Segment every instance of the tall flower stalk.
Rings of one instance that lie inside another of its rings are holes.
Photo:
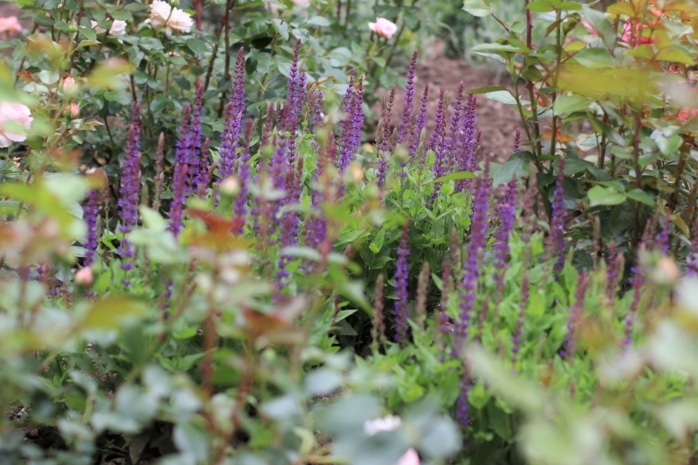
[[[131,124],[129,129],[122,172],[118,204],[121,220],[119,231],[125,235],[134,229],[138,220],[138,209],[140,202],[141,157],[140,148],[140,135],[141,131],[140,112],[140,103],[136,103]],[[122,258],[121,267],[125,272],[133,269],[134,250],[127,238],[123,237],[119,249]],[[131,283],[125,278],[122,282],[125,286]]]
[[[394,279],[396,300],[394,306],[394,314],[396,330],[395,333],[395,341],[402,344],[406,342],[408,335],[408,320],[409,316],[407,307],[409,298],[408,284],[409,278],[409,265],[408,260],[410,253],[408,245],[409,219],[404,223],[400,244],[398,250],[398,257]]]

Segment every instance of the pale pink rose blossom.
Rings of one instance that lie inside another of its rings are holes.
[[[93,282],[94,278],[92,269],[89,267],[85,267],[87,268],[83,268],[76,272],[75,277],[75,282],[78,284],[88,286]]]
[[[415,449],[411,448],[399,459],[396,465],[420,465],[420,459],[418,454]]]
[[[27,106],[19,103],[4,102],[0,102],[0,147],[9,147],[14,142],[20,142],[26,140],[28,131],[33,120],[30,110]]]
[[[20,32],[22,31],[22,27],[17,17],[13,16],[11,17],[0,17],[0,33]]]
[[[115,36],[120,36],[125,34],[126,32],[127,23],[122,20],[113,20],[111,27],[109,29],[109,34]],[[90,23],[95,32],[99,34],[107,32],[104,28],[98,26],[98,22],[91,20]]]
[[[310,0],[292,0],[292,2],[296,7],[305,8],[309,7],[310,5]]]
[[[149,18],[145,21],[156,28],[164,27],[166,35],[170,36],[172,32],[189,32],[193,26],[193,20],[190,15],[180,9],[171,7],[166,1],[158,0],[154,0],[150,7]]]
[[[396,24],[385,18],[377,17],[375,23],[369,23],[369,28],[379,36],[383,37],[388,39],[392,37],[398,29]]]

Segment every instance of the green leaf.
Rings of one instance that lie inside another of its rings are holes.
[[[588,68],[606,68],[614,66],[615,62],[609,51],[606,48],[596,47],[586,48],[574,55],[574,59],[580,64]]]
[[[167,222],[160,214],[160,213],[142,204],[139,208],[141,218],[144,226],[148,229],[158,232],[163,232],[167,230]]]
[[[313,371],[308,374],[305,380],[305,387],[308,393],[312,396],[319,396],[329,394],[341,387],[343,381],[342,376],[335,371],[325,368],[321,368]]]
[[[207,463],[209,458],[208,451],[213,449],[209,441],[209,436],[201,429],[192,423],[188,422],[184,422],[175,425],[172,438],[174,443],[178,449],[183,455],[187,456],[191,463]]]
[[[82,329],[114,329],[118,328],[127,322],[142,317],[146,312],[146,308],[144,304],[138,301],[124,297],[114,296],[110,296],[93,302],[80,322],[78,326]]]
[[[349,281],[340,284],[338,291],[342,296],[346,298],[359,307],[371,316],[373,315],[373,308],[366,298],[364,291],[364,284],[360,281]]]
[[[508,44],[490,43],[485,43],[481,44],[477,44],[470,49],[474,52],[483,52],[506,53],[526,53],[529,51],[526,47],[516,46]]]
[[[541,12],[550,12],[555,11],[555,6],[548,0],[537,0],[528,4],[527,9],[532,11]]]
[[[468,94],[481,94],[496,91],[500,91],[505,90],[507,89],[503,87],[498,85],[490,85],[486,86],[480,87],[467,91]]]
[[[485,0],[465,0],[463,5],[463,9],[470,14],[477,17],[483,17],[491,15],[493,12],[492,6],[489,1]]]
[[[626,196],[631,199],[649,206],[654,208],[655,204],[655,200],[651,195],[644,191],[638,188],[636,188],[626,192]]]
[[[195,38],[191,38],[186,41],[186,46],[196,55],[204,55],[209,49],[208,44],[203,40]]]
[[[120,89],[126,87],[126,82],[123,75],[133,72],[134,66],[126,60],[119,58],[109,58],[99,63],[88,77],[88,84],[95,87],[109,89]]]
[[[432,181],[434,183],[443,183],[455,180],[473,179],[477,177],[473,172],[467,171],[462,172],[457,172],[453,173],[437,178]]]
[[[691,53],[683,47],[679,45],[671,45],[660,50],[655,57],[655,60],[660,61],[664,61],[683,64],[691,66],[695,65],[696,61]]]
[[[489,99],[503,103],[511,105],[516,105],[516,99],[508,89],[503,91],[499,91],[489,92],[484,95]]]
[[[601,186],[593,186],[587,193],[591,206],[608,205],[617,205],[623,203],[626,199],[626,193],[619,192],[614,189]]]
[[[385,239],[385,229],[381,229],[376,235],[376,236],[372,242],[369,246],[369,249],[375,254],[379,253],[383,247]]]

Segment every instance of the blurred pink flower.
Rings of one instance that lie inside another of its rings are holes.
[[[83,268],[76,272],[75,277],[75,282],[81,285],[87,286],[93,283],[94,277],[92,269],[89,267],[85,267],[87,268]]]
[[[377,17],[375,23],[369,23],[369,28],[378,35],[385,38],[391,38],[397,30],[397,25],[389,20],[381,17]]]
[[[292,3],[297,7],[306,8],[310,6],[310,0],[292,0]]]
[[[22,27],[17,17],[13,16],[11,17],[0,17],[0,33],[11,32],[22,32]]]
[[[395,465],[420,465],[420,459],[418,454],[414,448],[410,448],[400,459]]]
[[[20,103],[0,102],[0,147],[9,147],[14,142],[20,142],[26,140],[27,133],[31,125],[32,119],[30,109],[26,106]]]

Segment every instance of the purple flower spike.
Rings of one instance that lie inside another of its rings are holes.
[[[577,288],[575,292],[575,301],[570,310],[567,326],[567,335],[560,355],[564,358],[569,359],[574,356],[576,348],[576,330],[584,308],[584,301],[586,289],[589,282],[589,277],[582,272],[579,276],[578,281]]]
[[[414,106],[415,86],[414,82],[418,52],[415,50],[413,54],[408,72],[406,85],[404,91],[402,112],[400,121],[396,135],[396,145],[403,145],[409,136]]]
[[[420,142],[422,131],[426,128],[427,110],[427,106],[429,94],[429,87],[427,83],[424,89],[418,113],[415,119],[415,126],[413,130],[412,138],[410,146],[409,155],[414,156],[417,152]],[[420,164],[424,161],[421,159]]]
[[[394,315],[396,324],[395,341],[402,344],[407,340],[408,332],[408,310],[407,306],[409,297],[408,286],[409,275],[408,262],[410,251],[408,247],[409,219],[407,220],[403,228],[401,240],[398,250],[398,256],[395,275],[394,276],[396,300],[394,306]]]
[[[250,148],[249,148],[252,132],[254,128],[254,124],[251,120],[247,125],[245,133],[245,144],[239,160],[238,169],[238,178],[240,185],[240,190],[235,200],[233,211],[234,216],[243,219],[247,216],[247,204],[250,187]],[[241,225],[237,233],[242,233],[243,226]]]
[[[476,125],[476,104],[477,100],[475,96],[471,94],[466,101],[465,112],[463,119],[461,152],[457,154],[458,160],[458,171],[476,171],[478,163],[477,151],[479,144],[478,133]],[[461,180],[456,187],[456,192],[460,192],[464,190],[470,190],[471,180]]]
[[[238,143],[245,111],[245,95],[244,90],[245,62],[244,49],[241,47],[238,52],[236,61],[234,78],[230,101],[226,105],[224,124],[224,129],[221,138],[220,154],[221,158],[219,173],[219,180],[222,180],[232,175],[236,170],[241,168],[237,163],[237,155]]]
[[[467,338],[476,300],[476,295],[479,279],[479,271],[482,252],[486,244],[491,181],[489,177],[489,161],[485,160],[485,168],[481,176],[477,181],[477,187],[474,199],[471,217],[470,234],[467,257],[463,264],[463,272],[460,293],[460,315],[455,327],[456,343],[456,350],[460,349]]]
[[[446,121],[445,96],[445,92],[443,88],[440,88],[439,100],[436,112],[435,130],[431,137],[427,146],[427,150],[434,150],[436,157],[434,165],[434,173],[436,177],[441,176],[443,161],[439,155],[443,156],[441,149],[445,136]]]
[[[469,395],[472,388],[472,382],[468,367],[466,366],[460,386],[460,395],[457,400],[456,409],[456,419],[458,424],[463,428],[469,427],[470,422],[469,417],[470,406],[469,401]]]
[[[97,189],[91,189],[88,194],[87,199],[83,208],[84,218],[87,228],[87,235],[85,245],[85,255],[84,266],[88,267],[92,265],[97,255],[99,239],[98,230],[98,218],[100,202],[101,202],[102,192]]]
[[[516,128],[514,140],[513,151],[515,153],[520,151],[521,150],[520,141],[521,136],[521,132],[520,128]]]
[[[494,246],[495,256],[495,262],[494,266],[495,272],[495,280],[497,284],[497,296],[501,298],[504,288],[504,275],[506,266],[506,262],[509,254],[509,237],[514,225],[517,199],[516,196],[518,184],[515,176],[507,185],[503,201],[500,205],[498,218],[499,217],[500,223],[495,235],[496,242]]]
[[[380,139],[378,143],[378,153],[377,172],[376,174],[378,187],[384,187],[388,168],[388,157],[390,157],[394,148],[394,144],[392,140],[391,133],[392,108],[394,103],[395,89],[394,85],[391,89],[387,103],[383,108],[383,112],[379,126],[379,131]]]
[[[565,241],[564,237],[565,227],[565,221],[564,217],[565,213],[564,178],[564,157],[560,157],[553,198],[551,212],[550,250],[551,254],[556,260],[554,267],[554,271],[557,275],[564,268],[565,258]]]
[[[175,165],[172,185],[173,197],[170,208],[169,230],[177,237],[181,231],[183,219],[183,212],[186,201],[186,184],[188,169],[188,165],[184,163],[180,163]]]
[[[201,153],[202,141],[202,115],[201,115],[203,103],[203,84],[197,86],[196,96],[190,122],[190,126],[187,138],[185,142],[188,168],[188,180],[186,194],[197,193],[199,185],[206,176],[206,171],[208,167],[208,154]]]
[[[348,167],[354,155],[360,147],[361,143],[361,133],[364,121],[363,106],[363,78],[359,79],[358,85],[354,89],[352,76],[350,79],[345,98],[344,106],[345,118],[342,123],[339,142],[340,146],[339,155],[336,161],[338,170],[340,175],[344,173]]]
[[[287,91],[287,98],[284,107],[284,117],[281,128],[290,133],[290,137],[295,138],[295,134],[298,128],[306,90],[305,88],[306,76],[299,70],[300,50],[302,43],[299,38],[296,43],[294,50],[294,56],[289,75]],[[295,161],[295,153],[289,153],[291,164]]]
[[[140,103],[137,103],[134,108],[133,117],[129,130],[121,176],[120,195],[118,205],[121,217],[121,224],[118,230],[125,235],[134,229],[138,220],[138,209],[140,202],[141,155],[140,150]],[[134,252],[130,242],[124,238],[121,243],[120,252],[122,259],[121,268],[125,271],[131,270],[133,266],[132,260]],[[124,280],[123,284],[127,286],[129,281]]]

